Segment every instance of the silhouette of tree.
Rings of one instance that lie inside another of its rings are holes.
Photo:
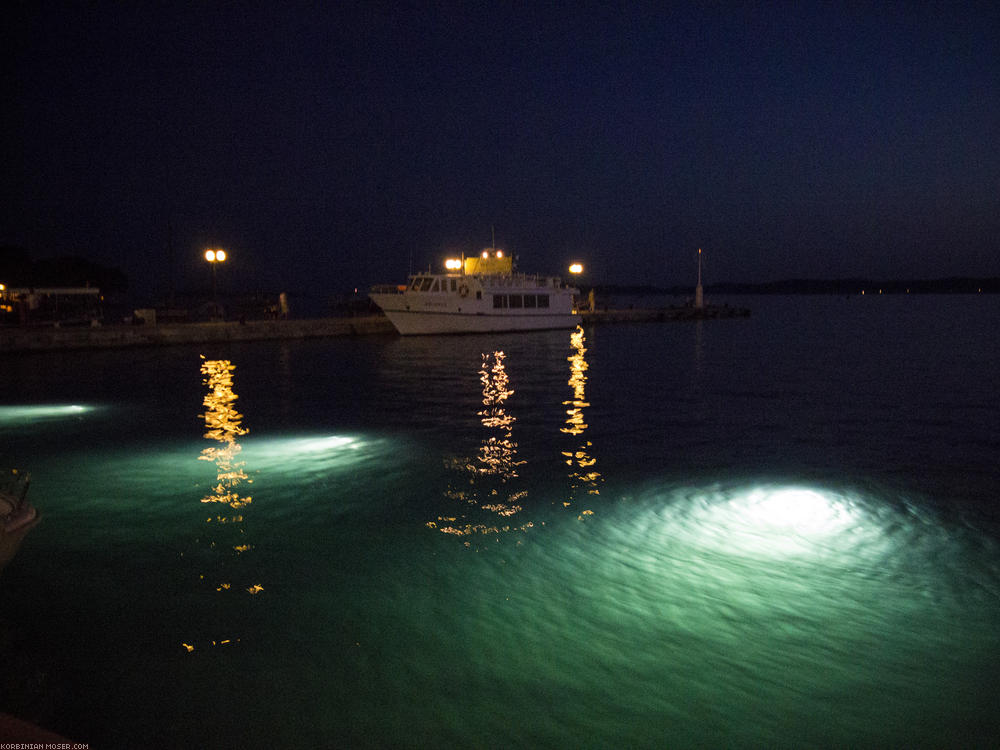
[[[26,249],[14,246],[1,246],[0,251],[0,281],[14,287],[82,287],[89,286],[98,288],[107,295],[126,291],[128,287],[128,280],[124,273],[118,269],[105,266],[78,256],[43,259],[33,261]]]

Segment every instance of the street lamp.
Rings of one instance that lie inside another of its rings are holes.
[[[578,278],[583,274],[584,268],[582,263],[573,261],[568,268],[570,273],[573,277]],[[591,313],[595,311],[595,300],[592,286],[588,293],[588,308]]]
[[[204,257],[210,265],[212,269],[212,286],[213,314],[218,316],[216,269],[217,265],[225,261],[227,257],[225,250],[221,249],[209,249],[205,251]]]

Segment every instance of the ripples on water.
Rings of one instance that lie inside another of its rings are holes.
[[[997,442],[993,364],[968,330],[950,330],[955,351],[890,339],[858,345],[874,329],[870,308],[827,306],[821,316],[793,305],[710,326],[642,326],[522,336],[370,340],[232,347],[213,367],[228,378],[214,384],[197,352],[144,353],[134,383],[115,394],[101,382],[77,382],[78,367],[24,387],[34,396],[51,389],[52,403],[0,406],[0,433],[12,446],[4,460],[30,464],[46,519],[4,580],[2,615],[31,633],[54,697],[38,714],[81,741],[110,746],[453,746],[470,747],[902,746],[987,745],[997,734],[995,675],[1000,663],[1000,555],[989,503],[995,499]],[[887,382],[884,372],[923,373],[929,357],[958,362],[964,373]],[[114,356],[80,355],[98,373],[114,372]]]
[[[551,692],[579,708],[572,733],[580,743],[613,744],[616,737],[629,736],[641,743],[773,744],[876,745],[901,739],[933,745],[958,730],[992,731],[989,669],[996,666],[998,606],[997,545],[962,527],[947,527],[917,506],[859,492],[766,483],[735,486],[673,487],[650,491],[601,507],[592,519],[549,526],[522,551],[491,571],[508,584],[491,582],[510,597],[494,614],[517,630],[517,650],[538,656],[539,663],[516,662]],[[515,639],[504,624],[482,624],[494,638]]]

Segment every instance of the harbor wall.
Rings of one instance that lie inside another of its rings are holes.
[[[275,339],[298,339],[345,336],[396,335],[392,324],[382,314],[356,317],[258,321],[128,325],[77,327],[33,326],[0,328],[0,354],[37,351],[122,348],[217,342],[236,342]],[[584,311],[579,314],[581,324],[585,326],[618,323],[660,322],[743,317],[749,316],[749,310],[726,307],[706,307],[701,309],[690,308],[638,309]]]
[[[277,320],[237,322],[222,322],[82,327],[20,327],[0,328],[0,353],[32,351],[136,347],[215,342],[233,342],[275,339],[301,339],[319,337],[393,334],[394,329],[387,319],[378,315],[344,318],[329,318],[302,320]]]

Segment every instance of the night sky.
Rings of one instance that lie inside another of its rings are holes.
[[[705,281],[765,281],[786,278],[1000,276],[1000,4],[904,3],[608,3],[551,8],[549,3],[28,3],[5,10],[1,243],[27,247],[34,257],[79,255],[123,269],[137,292],[152,296],[209,283],[203,248],[222,245],[232,254],[223,281],[232,287],[319,297],[380,282],[396,282],[453,252],[473,252],[491,241],[517,254],[521,271],[563,273],[570,260],[583,260],[593,283],[693,283],[697,247],[705,249]]]

